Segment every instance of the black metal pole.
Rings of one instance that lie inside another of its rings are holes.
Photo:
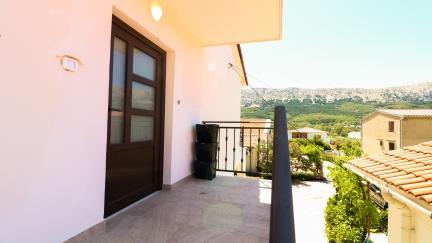
[[[288,141],[288,137],[286,121],[286,111],[284,106],[278,106],[275,108],[274,123],[274,138],[272,172],[272,191],[270,229],[270,243],[295,243],[294,215],[293,210],[292,187]]]

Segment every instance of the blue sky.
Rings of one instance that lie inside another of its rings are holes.
[[[396,86],[427,81],[432,81],[432,0],[284,0],[283,27],[283,40],[242,45],[247,71],[273,88],[287,87],[317,88],[328,87],[357,87],[368,88]],[[255,87],[265,87],[250,77],[251,84]]]

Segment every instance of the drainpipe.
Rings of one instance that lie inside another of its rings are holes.
[[[270,227],[270,243],[295,243],[294,215],[293,210],[292,184],[291,177],[288,140],[288,135],[286,119],[286,112],[284,106],[276,106],[274,114],[274,137],[272,171],[272,189],[271,204]]]

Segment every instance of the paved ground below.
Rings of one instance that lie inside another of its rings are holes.
[[[331,183],[327,182],[302,182],[294,185],[293,188],[294,212],[295,219],[296,239],[296,243],[307,243],[312,242],[316,243],[327,242],[325,234],[324,209],[328,198],[334,194],[334,190]]]
[[[224,243],[235,242],[255,243],[268,242],[270,217],[271,181],[252,178],[225,176],[220,175],[212,181],[190,179],[185,183],[171,191],[162,191],[107,220],[107,231],[99,236],[89,239],[87,243],[99,242],[108,243],[113,242],[132,243],[159,242],[163,243],[204,242]],[[296,183],[293,187],[294,213],[295,219],[296,243],[314,243],[327,242],[325,234],[324,211],[328,198],[335,194],[331,182],[314,181]],[[381,239],[375,242],[386,242]],[[324,164],[326,168],[330,164]],[[323,174],[327,175],[327,169]]]
[[[335,192],[331,181],[324,182],[318,181],[299,182],[293,186],[294,214],[295,218],[296,240],[297,243],[307,243],[311,242],[316,243],[326,243],[327,241],[325,231],[324,211],[328,198],[332,196]],[[371,237],[374,243],[387,243],[387,236],[384,234],[372,234]],[[328,167],[333,165],[325,161],[324,165],[325,169],[324,174],[328,179]]]

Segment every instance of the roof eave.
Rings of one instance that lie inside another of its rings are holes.
[[[240,44],[237,44],[238,55],[239,55],[240,60],[242,68],[243,75],[246,86],[250,85],[248,83],[248,79],[246,70],[244,62],[244,59],[242,51]]]

